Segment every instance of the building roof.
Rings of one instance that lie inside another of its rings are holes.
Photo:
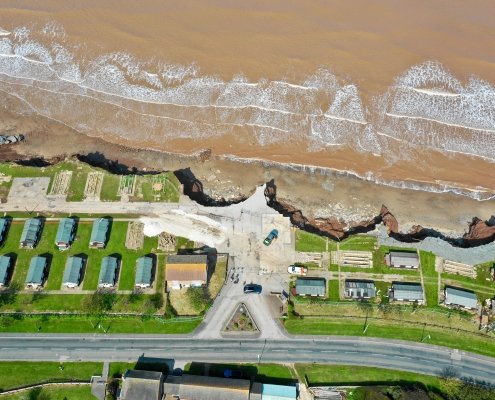
[[[297,391],[295,386],[287,386],[267,384],[262,384],[262,395],[261,400],[296,400],[297,396]]]
[[[421,284],[413,283],[397,283],[392,283],[393,297],[394,299],[415,300],[423,300],[424,298],[423,289]]]
[[[349,280],[345,279],[345,289],[352,292],[354,296],[361,297],[375,297],[375,285],[373,281],[361,280]]]
[[[137,260],[137,264],[135,278],[135,284],[151,284],[153,265],[153,258],[145,256],[141,257]]]
[[[75,220],[72,218],[64,218],[60,220],[57,231],[55,242],[57,243],[60,242],[67,243],[71,242],[73,229],[75,225]]]
[[[0,256],[0,283],[5,284],[8,275],[8,271],[10,266],[11,258],[8,256]]]
[[[20,240],[20,242],[36,242],[36,241],[38,237],[38,233],[41,226],[42,221],[37,218],[27,219],[24,225]]]
[[[407,252],[395,251],[391,251],[390,254],[391,265],[404,265],[419,266],[419,257],[417,253],[415,252]]]
[[[5,218],[0,218],[0,240],[4,239],[3,238],[3,234],[8,224],[8,220]]]
[[[478,302],[476,294],[470,291],[465,290],[458,288],[450,287],[446,287],[445,291],[446,297],[446,303],[450,304],[454,304],[469,308],[476,308]]]
[[[26,279],[26,283],[36,283],[41,284],[42,282],[45,266],[46,268],[46,258],[41,256],[36,256],[31,259]]]
[[[70,283],[79,284],[79,280],[81,272],[83,265],[83,258],[75,256],[72,256],[67,259],[64,272],[63,279],[63,283]]]
[[[299,278],[299,276],[296,280],[296,293],[302,295],[325,295],[326,284],[325,280],[321,278]]]
[[[174,376],[168,375],[163,386],[165,394],[174,395],[179,395],[181,399],[194,400],[249,400],[250,381],[242,379],[222,378],[203,376],[197,376],[185,374],[181,376]]]
[[[99,277],[99,284],[114,284],[115,278],[118,262],[117,258],[108,256],[107,256],[102,259],[100,272]]]
[[[107,239],[107,234],[109,226],[110,221],[106,218],[99,218],[94,221],[90,238],[90,243],[92,242],[105,243]]]
[[[207,281],[207,255],[173,255],[167,257],[166,274],[166,281]]]
[[[133,370],[129,370],[124,374],[120,396],[120,400],[161,400],[163,374],[160,372]]]

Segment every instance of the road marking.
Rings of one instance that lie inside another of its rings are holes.
[[[324,350],[320,352],[324,353],[337,353],[337,351],[333,350]]]

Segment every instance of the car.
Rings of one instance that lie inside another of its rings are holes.
[[[223,373],[224,377],[227,378],[242,378],[242,371],[239,369],[225,369]]]
[[[261,285],[250,283],[252,284],[246,284],[244,287],[244,293],[247,294],[253,293],[260,294],[262,291],[262,287]]]
[[[278,238],[278,230],[274,229],[273,229],[263,241],[264,245],[269,246],[272,242],[273,240]]]
[[[287,270],[289,274],[299,275],[304,276],[307,274],[308,268],[303,266],[290,265]]]

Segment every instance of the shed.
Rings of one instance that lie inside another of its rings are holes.
[[[75,220],[72,218],[62,218],[59,223],[56,236],[55,243],[59,250],[63,250],[68,249],[71,245],[74,239],[75,224]]]
[[[373,281],[361,280],[345,280],[345,293],[346,297],[356,299],[365,299],[375,297],[375,293],[376,291],[375,286]]]
[[[72,288],[77,287],[80,283],[83,267],[84,261],[82,257],[72,256],[67,259],[64,272],[63,279],[63,285],[67,287]]]
[[[41,231],[42,223],[41,219],[37,218],[27,219],[24,225],[20,240],[20,246],[23,248],[34,248],[38,242],[40,231]]]
[[[452,287],[445,287],[445,305],[453,305],[460,306],[467,309],[476,309],[478,304],[478,300],[476,294],[470,291],[458,288]]]
[[[391,289],[391,295],[393,300],[400,301],[406,301],[422,303],[424,302],[424,295],[422,285],[419,283],[411,283],[393,282]]]
[[[97,248],[101,249],[105,247],[107,239],[107,235],[110,223],[109,219],[105,218],[98,218],[93,223],[92,230],[90,238],[89,246],[93,248]]]
[[[163,375],[161,372],[134,370],[127,370],[122,377],[122,386],[118,400],[161,400],[163,391]]]
[[[8,220],[5,218],[0,218],[0,244],[4,239],[4,234],[7,228],[8,224]]]
[[[297,391],[295,386],[288,386],[268,384],[262,384],[262,393],[261,400],[297,400]]]
[[[325,296],[326,290],[326,283],[325,279],[321,278],[299,278],[299,276],[296,280],[296,285],[295,287],[297,295],[306,296],[306,295],[311,296]]]
[[[185,374],[181,376],[174,376],[170,375],[167,377],[163,386],[163,391],[167,398],[173,398],[173,396],[177,396],[176,398],[187,400],[249,400],[250,386],[251,385],[249,380],[242,379],[222,378],[206,376],[197,376]]]
[[[205,285],[207,282],[207,255],[171,255],[167,257],[166,272],[167,289],[179,289],[183,287],[199,287]]]
[[[0,287],[6,286],[8,278],[10,274],[11,261],[11,257],[7,256],[0,256]]]
[[[33,288],[38,288],[43,285],[46,273],[47,262],[45,257],[39,256],[34,256],[31,260],[26,279],[26,286]]]
[[[141,288],[147,288],[151,287],[153,276],[153,257],[144,256],[137,260],[136,268],[135,281],[135,286]]]
[[[98,286],[103,287],[109,288],[114,286],[117,280],[118,264],[118,259],[115,257],[107,256],[102,259]]]
[[[387,263],[392,267],[403,268],[410,268],[417,269],[420,264],[419,255],[415,252],[391,251],[388,255],[388,259],[389,259]]]

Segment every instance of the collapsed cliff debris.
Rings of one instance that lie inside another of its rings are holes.
[[[25,139],[24,135],[0,135],[0,145],[12,144],[20,142],[24,140]]]

